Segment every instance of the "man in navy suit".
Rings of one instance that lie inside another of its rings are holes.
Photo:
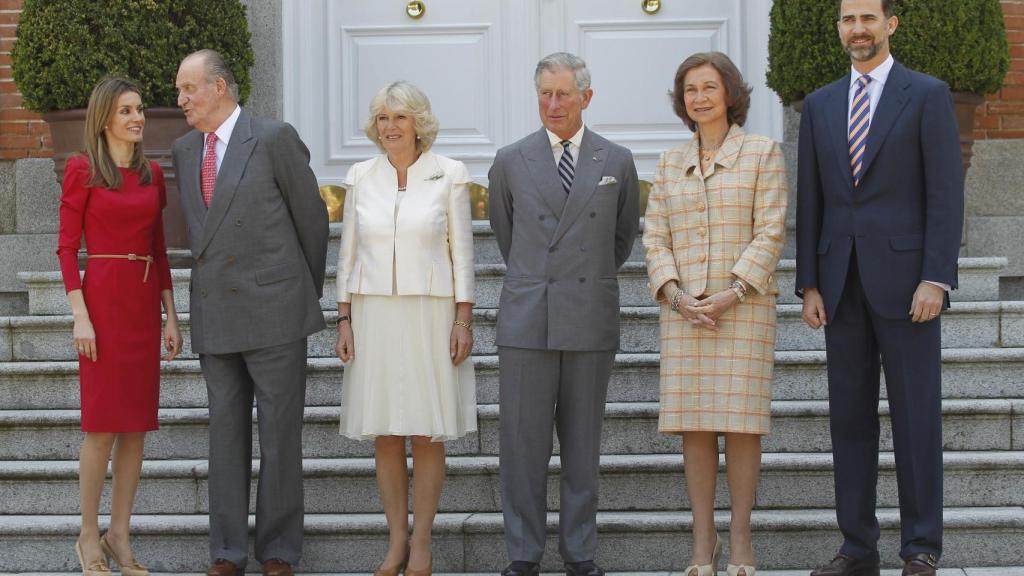
[[[837,517],[844,541],[834,561],[812,572],[812,576],[873,576],[879,574],[879,526],[875,512],[878,459],[880,366],[885,370],[895,454],[901,521],[901,550],[904,575],[935,574],[942,543],[942,474],[940,313],[949,306],[947,291],[956,287],[963,214],[963,177],[958,134],[948,86],[939,80],[903,67],[890,56],[889,39],[899,25],[890,0],[841,0],[838,33],[852,64],[851,74],[809,95],[804,102],[800,128],[797,221],[797,294],[803,297],[803,320],[814,329],[825,326]]]

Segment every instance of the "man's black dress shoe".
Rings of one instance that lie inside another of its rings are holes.
[[[525,561],[513,561],[501,572],[501,576],[539,576],[539,564]]]
[[[879,563],[876,561],[860,560],[844,554],[838,554],[830,563],[811,572],[809,576],[879,576]]]
[[[935,576],[937,572],[938,559],[934,554],[918,553],[904,559],[903,576]]]
[[[605,576],[605,571],[592,560],[576,562],[565,562],[566,576]]]

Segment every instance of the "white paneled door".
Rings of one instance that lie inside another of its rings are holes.
[[[283,29],[285,119],[295,125],[311,150],[313,167],[322,184],[340,183],[350,165],[378,152],[363,132],[370,99],[379,88],[393,80],[406,79],[420,86],[429,97],[442,127],[434,150],[466,162],[475,180],[486,185],[486,172],[496,150],[540,127],[531,76],[537,59],[548,53],[565,49],[584,57],[592,73],[595,96],[584,118],[589,127],[633,150],[642,179],[650,179],[659,152],[692,137],[672,111],[669,96],[676,67],[688,54],[716,49],[730,54],[754,89],[747,129],[781,139],[781,105],[764,84],[770,0],[660,0],[659,12],[648,15],[641,0],[420,0],[425,10],[418,19],[411,16],[407,0],[285,0]]]

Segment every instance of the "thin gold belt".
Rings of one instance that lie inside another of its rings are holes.
[[[141,260],[146,262],[146,264],[143,281],[145,283],[148,279],[148,274],[150,269],[150,265],[155,261],[152,256],[135,255],[133,252],[125,255],[97,254],[88,254],[87,258],[91,259],[95,258],[104,259],[123,259],[131,261]]]

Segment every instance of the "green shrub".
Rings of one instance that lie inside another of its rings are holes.
[[[901,23],[891,39],[893,56],[907,67],[943,79],[954,91],[990,94],[1000,90],[1009,65],[1009,50],[1000,0],[894,0],[894,10]],[[846,74],[849,69],[849,59],[841,47],[837,30],[838,3],[831,0],[774,0],[771,15],[767,83],[787,105]]]
[[[85,108],[92,88],[99,79],[107,75],[124,76],[138,83],[147,106],[176,107],[175,75],[181,59],[199,48],[212,48],[222,53],[238,81],[241,101],[245,102],[250,90],[250,68],[254,62],[244,7],[239,0],[107,0],[100,4],[93,0],[25,0],[12,51],[13,74],[26,108],[39,112]]]

